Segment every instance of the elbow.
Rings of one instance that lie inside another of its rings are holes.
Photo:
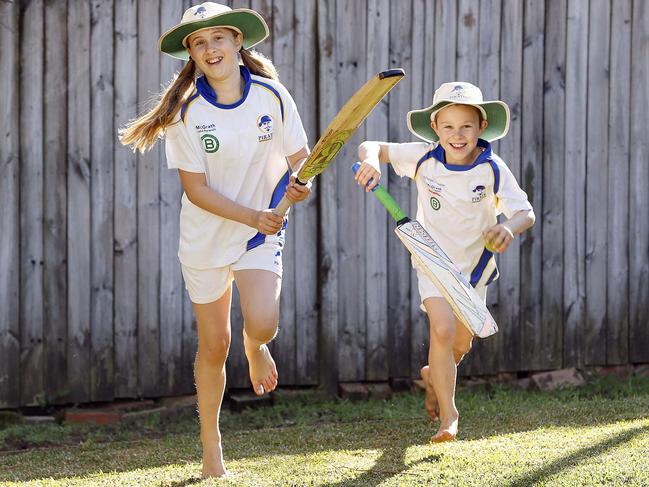
[[[527,216],[527,229],[531,228],[535,223],[536,219],[536,218],[535,214],[533,210],[529,210]]]

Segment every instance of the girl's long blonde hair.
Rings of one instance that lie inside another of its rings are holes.
[[[195,89],[195,80],[197,75],[195,62],[191,58],[167,87],[159,94],[157,103],[150,111],[131,121],[124,127],[119,130],[119,139],[121,143],[143,153],[154,145],[158,138],[162,137],[178,111]],[[252,74],[278,81],[278,74],[272,62],[260,52],[246,50],[242,48],[240,52],[242,62]],[[232,31],[236,36],[241,34]]]

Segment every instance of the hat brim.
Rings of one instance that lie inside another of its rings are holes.
[[[267,24],[257,12],[247,9],[235,9],[204,19],[180,24],[169,30],[160,37],[159,44],[160,51],[178,59],[189,60],[189,55],[187,49],[183,44],[183,40],[188,36],[201,29],[213,27],[234,27],[240,30],[243,36],[243,47],[248,50],[268,37],[269,31]]]
[[[491,142],[499,139],[505,136],[509,130],[510,118],[510,113],[507,104],[501,101],[489,101],[475,104],[464,103],[471,106],[479,106],[483,108],[487,115],[488,126],[484,131],[480,138]],[[439,138],[431,126],[431,114],[449,104],[458,104],[455,102],[445,101],[441,101],[436,104],[421,110],[414,110],[407,113],[407,122],[409,130],[418,137],[428,142],[438,142]]]

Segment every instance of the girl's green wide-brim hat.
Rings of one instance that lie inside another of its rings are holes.
[[[492,142],[505,136],[509,130],[510,114],[507,104],[499,100],[491,101],[483,101],[482,93],[477,86],[464,82],[443,83],[433,96],[433,103],[429,108],[407,112],[407,122],[409,130],[418,137],[428,142],[438,142],[439,138],[431,126],[431,120],[439,111],[449,105],[456,104],[462,104],[474,106],[480,110],[489,124],[480,138]]]
[[[159,50],[177,59],[188,60],[189,56],[186,44],[187,37],[198,30],[215,27],[225,27],[232,28],[243,35],[243,47],[249,49],[261,42],[269,35],[269,30],[265,21],[257,12],[247,9],[232,9],[227,6],[212,2],[206,2],[187,9],[183,15],[181,22],[163,34],[159,40]]]

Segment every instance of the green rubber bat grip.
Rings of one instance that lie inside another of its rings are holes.
[[[372,190],[372,191],[376,197],[387,210],[395,221],[399,224],[409,220],[405,212],[401,208],[394,198],[390,195],[386,189],[379,184],[377,184]],[[360,162],[356,162],[352,167],[352,171],[356,174],[360,167]]]

